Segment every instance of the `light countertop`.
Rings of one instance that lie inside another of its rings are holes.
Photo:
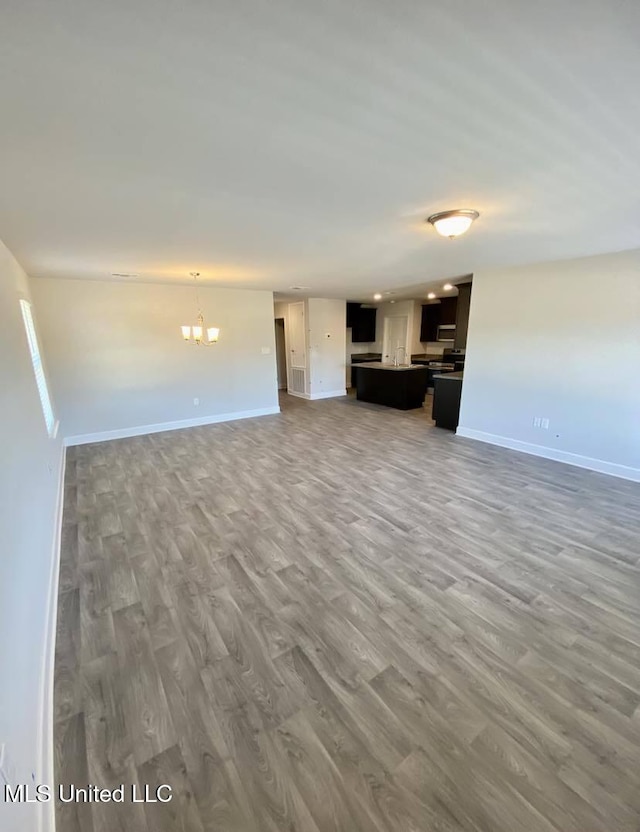
[[[434,380],[437,379],[445,379],[453,381],[457,381],[462,382],[463,378],[463,372],[457,372],[435,375],[433,376]]]
[[[427,370],[426,366],[417,364],[395,366],[394,364],[388,364],[380,362],[368,362],[358,365],[358,370],[372,369],[399,372],[399,371],[418,370]]]

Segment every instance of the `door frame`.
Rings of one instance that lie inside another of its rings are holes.
[[[287,346],[287,392],[291,395],[308,398],[309,371],[308,364],[308,344],[307,321],[307,308],[305,300],[290,302],[287,309],[287,319],[285,323]],[[302,341],[303,345],[302,354],[302,363],[294,363],[293,358],[293,354],[291,328],[291,320],[294,307],[300,307],[302,315]],[[304,380],[303,386],[305,391],[295,391],[291,382],[292,370],[296,369],[302,372]]]
[[[287,390],[289,374],[287,355],[287,335],[286,318],[282,316],[274,318],[274,326],[276,329],[276,336],[275,340],[276,350],[276,356],[277,378],[278,390]],[[282,335],[282,356],[279,355],[278,346],[278,340],[277,329],[281,325]],[[284,363],[284,378],[280,379],[280,363],[282,359]]]
[[[389,335],[390,321],[394,319],[404,319],[406,324],[405,337],[405,342],[404,346],[406,351],[405,360],[410,359],[409,352],[409,315],[405,314],[400,314],[396,315],[386,315],[384,319],[382,354],[382,363],[393,363],[395,353],[392,354],[389,350]],[[384,361],[386,357],[389,361]]]

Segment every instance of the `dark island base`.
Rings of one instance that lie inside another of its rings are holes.
[[[364,364],[358,368],[357,383],[357,400],[383,405],[402,410],[408,410],[422,407],[426,395],[428,374],[427,368],[418,368],[394,370],[389,370],[371,368]]]

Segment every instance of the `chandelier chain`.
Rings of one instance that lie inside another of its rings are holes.
[[[199,293],[198,288],[197,279],[200,275],[200,272],[192,272],[191,274],[194,279],[194,283],[196,298],[196,304],[200,315],[201,313],[201,306],[199,298]]]

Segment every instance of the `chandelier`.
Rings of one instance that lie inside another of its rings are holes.
[[[192,344],[209,346],[214,344],[218,341],[220,330],[218,327],[205,327],[204,318],[201,310],[197,285],[197,279],[200,273],[196,272],[189,273],[194,279],[194,284],[196,295],[196,304],[198,308],[197,322],[194,326],[186,325],[181,326],[182,335],[184,340]]]

